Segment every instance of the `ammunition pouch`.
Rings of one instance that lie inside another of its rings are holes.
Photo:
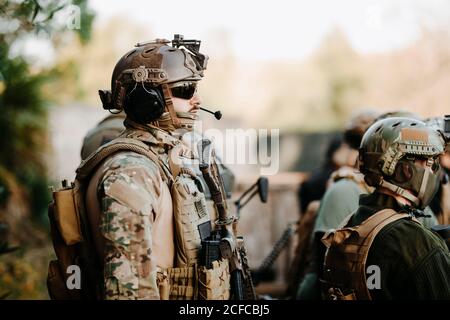
[[[201,247],[201,240],[198,226],[203,223],[211,221],[206,206],[206,200],[202,188],[201,183],[195,173],[189,168],[182,164],[184,150],[181,146],[177,146],[170,151],[169,158],[169,164],[173,179],[170,188],[172,199],[175,233],[176,248],[175,267],[188,267],[198,264],[198,257]],[[178,159],[182,163],[177,163],[172,159]]]
[[[157,275],[157,282],[161,300],[228,300],[230,296],[230,276],[228,260],[222,259],[212,263],[212,268],[207,268],[203,266],[195,266],[179,268],[173,268],[159,269]]]
[[[82,241],[83,239],[80,226],[80,217],[77,206],[75,205],[74,192],[74,187],[67,187],[53,192],[53,217],[56,223],[56,227],[65,243],[68,246],[76,244]]]

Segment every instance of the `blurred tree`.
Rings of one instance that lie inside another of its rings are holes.
[[[56,52],[55,67],[60,73],[72,75],[66,76],[57,82],[52,82],[45,88],[45,92],[58,92],[58,103],[62,105],[75,102],[82,102],[99,108],[100,102],[98,94],[98,89],[109,89],[111,82],[111,74],[114,66],[121,56],[137,43],[163,36],[157,36],[152,33],[151,28],[137,24],[132,18],[125,16],[114,16],[103,24],[99,24],[92,30],[89,43],[85,44],[77,37],[66,37],[60,41],[65,43],[57,47]]]
[[[46,144],[47,109],[51,96],[45,96],[42,91],[43,85],[51,81],[57,81],[61,74],[57,69],[33,70],[31,62],[24,56],[23,52],[18,53],[11,50],[18,44],[26,42],[29,38],[38,39],[49,39],[53,46],[58,45],[58,41],[64,33],[75,31],[83,43],[89,41],[91,26],[94,15],[87,8],[87,0],[40,1],[36,0],[14,1],[0,0],[0,137],[0,168],[4,168],[8,172],[12,172],[27,192],[33,213],[40,217],[45,213],[49,197],[43,156],[45,152]],[[4,184],[5,178],[0,176],[0,197],[4,202],[8,192],[8,185]],[[58,37],[52,36],[58,33]]]
[[[344,33],[338,29],[334,29],[331,33],[329,33],[318,50],[315,57],[315,61],[318,67],[318,70],[323,77],[325,89],[325,102],[328,108],[329,117],[335,120],[335,126],[342,127],[349,117],[351,112],[356,108],[361,107],[360,103],[364,87],[364,75],[359,64],[359,56],[352,48]]]
[[[326,35],[318,49],[304,62],[296,61],[285,61],[276,63],[272,62],[269,66],[265,66],[264,71],[260,78],[259,85],[263,83],[271,89],[265,100],[268,105],[264,121],[274,127],[283,128],[284,130],[309,132],[328,131],[328,132],[342,128],[352,111],[360,106],[365,88],[366,76],[360,62],[360,56],[351,46],[345,34],[336,28]]]
[[[94,16],[87,8],[87,0],[56,0],[52,1],[28,0],[0,1],[0,194],[0,250],[0,298],[21,299],[42,299],[48,297],[45,286],[46,269],[49,257],[52,251],[48,242],[48,232],[36,227],[29,217],[33,216],[38,222],[46,221],[46,210],[50,195],[48,189],[45,161],[47,150],[47,108],[58,92],[50,93],[43,89],[51,82],[58,82],[64,77],[73,73],[76,69],[63,69],[50,66],[45,67],[39,66],[41,61],[33,61],[24,49],[29,42],[46,43],[49,51],[63,44],[64,37],[76,34],[82,43],[87,43],[90,37],[91,26]],[[13,250],[9,243],[21,246],[13,254],[3,255]],[[2,228],[8,225],[8,237]]]

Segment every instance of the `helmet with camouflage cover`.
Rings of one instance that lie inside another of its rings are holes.
[[[125,99],[137,88],[141,88],[149,95],[145,98],[151,101],[148,109],[161,109],[175,129],[184,127],[182,119],[187,117],[192,120],[192,115],[183,114],[175,112],[169,90],[173,92],[173,88],[187,87],[191,84],[201,80],[209,58],[199,52],[200,40],[186,40],[180,35],[175,35],[173,40],[158,39],[154,41],[136,44],[135,48],[124,55],[117,63],[113,71],[110,91],[100,89],[99,94],[105,109],[125,110],[128,116]]]
[[[421,121],[409,118],[395,117],[377,121],[364,133],[359,152],[359,164],[360,170],[365,176],[365,180],[370,186],[386,188],[412,202],[414,206],[423,209],[429,204],[438,188],[440,172],[439,155],[443,153],[445,148],[445,143],[440,132]],[[426,167],[417,163],[417,159],[426,160]]]
[[[397,117],[408,118],[423,121],[423,117],[416,113],[406,110],[402,109],[398,109],[398,110],[386,112],[381,114],[376,118],[374,122],[378,121],[379,120],[388,118]]]

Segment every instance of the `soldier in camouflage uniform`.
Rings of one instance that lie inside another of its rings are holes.
[[[314,227],[311,242],[309,262],[309,266],[305,275],[299,286],[297,294],[297,299],[320,299],[321,295],[319,281],[325,251],[325,247],[321,241],[322,236],[330,229],[336,229],[346,217],[357,210],[360,195],[369,193],[374,190],[365,183],[363,175],[354,167],[344,167],[331,174],[330,184],[321,201]],[[407,116],[416,118],[420,117],[410,112],[403,111],[389,112],[378,116],[375,112],[367,110],[355,115],[348,123],[344,135],[344,139],[354,151],[354,157],[353,162],[356,166],[356,159],[361,140],[365,132],[374,121],[395,116]],[[427,217],[420,217],[419,220],[428,227],[432,227],[438,223],[433,213],[429,207],[425,207]]]
[[[108,115],[108,116],[103,119],[93,128],[87,133],[83,140],[83,143],[81,151],[81,160],[85,159],[102,145],[107,143],[118,137],[121,132],[125,129],[123,122],[126,116],[122,110],[121,112]]]
[[[359,166],[367,184],[376,188],[370,195],[361,196],[358,210],[347,218],[337,230],[331,230],[321,239],[327,247],[323,272],[323,293],[326,298],[342,300],[357,299],[450,299],[450,254],[443,239],[420,223],[416,218],[425,215],[423,211],[429,204],[436,192],[440,182],[440,171],[439,156],[444,152],[445,144],[442,133],[415,119],[395,117],[375,122],[364,135],[359,152]],[[368,286],[367,275],[369,266],[378,268],[378,285]]]
[[[441,184],[436,195],[430,204],[430,207],[436,215],[436,217],[440,225],[450,225],[450,150],[447,148],[446,152],[440,156],[440,163],[442,167],[442,173]],[[439,118],[433,117],[425,120],[426,123],[438,129],[442,128],[442,124],[443,118]]]
[[[201,102],[195,87],[206,69],[207,57],[197,51],[168,45],[168,40],[157,40],[149,43],[139,44],[119,60],[113,72],[111,92],[99,91],[105,109],[122,109],[126,115],[125,130],[111,145],[123,139],[132,140],[148,148],[148,156],[129,150],[119,150],[104,159],[91,176],[85,195],[86,210],[96,252],[100,259],[103,270],[104,299],[161,299],[170,296],[162,297],[159,278],[161,270],[171,270],[175,267],[189,267],[195,264],[195,253],[198,249],[197,225],[193,225],[190,233],[178,230],[174,210],[184,210],[174,198],[173,190],[174,178],[180,175],[185,179],[182,190],[185,194],[177,194],[178,198],[189,199],[183,206],[191,205],[201,217],[193,222],[209,221],[209,216],[205,216],[204,196],[191,170],[175,162],[187,163],[195,158],[196,150],[181,137],[180,130],[192,131]],[[186,286],[177,298],[192,297],[192,288]],[[89,162],[101,152],[101,147],[85,161]],[[186,251],[181,254],[182,246]]]

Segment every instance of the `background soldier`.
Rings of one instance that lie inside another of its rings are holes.
[[[112,114],[109,115],[102,120],[93,128],[87,133],[83,141],[81,152],[81,159],[84,160],[101,146],[111,141],[117,137],[125,128],[123,123],[125,119],[126,115],[122,110],[121,112]]]
[[[373,111],[367,110],[356,115],[350,120],[344,133],[344,139],[353,151],[353,161],[354,167],[344,167],[332,174],[329,187],[321,201],[313,231],[311,241],[309,264],[305,275],[298,288],[297,299],[320,299],[320,292],[319,277],[321,272],[325,250],[326,249],[320,239],[328,230],[337,228],[347,216],[357,211],[360,195],[370,193],[374,189],[366,183],[362,174],[355,168],[358,151],[363,136],[366,130],[377,120],[397,116],[420,117],[412,113],[404,111],[396,111],[378,115]],[[431,209],[425,207],[426,217],[419,217],[419,219],[425,226],[430,227],[434,226],[438,223]]]
[[[309,248],[307,265],[303,277],[298,285],[297,299],[320,299],[320,293],[319,276],[323,262],[323,257],[325,252],[325,248],[320,240],[326,231],[332,228],[336,228],[343,219],[357,208],[358,199],[360,194],[368,192],[368,188],[365,184],[362,176],[355,167],[360,143],[364,133],[373,122],[377,115],[373,110],[365,110],[352,117],[345,128],[344,135],[346,165],[332,173],[328,188],[323,197],[320,203],[311,235]]]
[[[424,215],[423,209],[428,205],[435,194],[439,185],[440,172],[439,157],[444,151],[445,145],[441,133],[417,120],[405,118],[390,118],[375,122],[364,135],[360,151],[360,169],[369,185],[376,188],[373,193],[361,196],[359,209],[344,222],[339,230],[327,233],[322,240],[328,248],[325,259],[323,275],[325,283],[323,294],[329,299],[450,299],[450,254],[444,241],[435,233],[418,222],[416,218]],[[366,274],[368,266],[375,266],[379,271],[380,280],[375,288],[368,288]]]
[[[443,170],[442,171],[441,183],[437,192],[435,196],[430,204],[430,207],[436,215],[436,217],[440,225],[450,225],[450,150],[447,148],[446,152],[440,156],[440,163]],[[430,118],[426,120],[426,124],[433,126],[437,128],[442,128],[442,118]]]

